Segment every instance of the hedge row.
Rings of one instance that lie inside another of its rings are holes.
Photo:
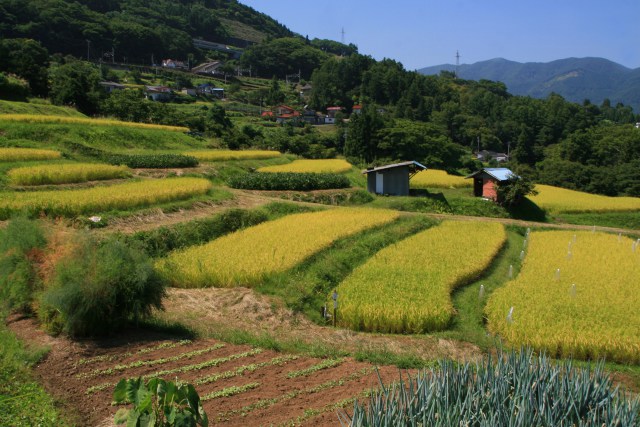
[[[178,154],[143,154],[137,155],[115,154],[109,154],[100,156],[104,162],[115,165],[125,165],[131,168],[181,168],[194,167],[198,165],[198,161],[195,157]]]
[[[230,187],[241,189],[262,190],[285,190],[304,191],[328,189],[345,188],[350,187],[350,183],[347,177],[343,175],[327,173],[251,173],[232,177],[229,182]]]
[[[72,150],[83,155],[95,158],[106,163],[116,165],[125,165],[131,168],[179,168],[194,167],[199,164],[198,160],[194,157],[180,154],[112,154],[102,150],[69,141],[65,144]]]

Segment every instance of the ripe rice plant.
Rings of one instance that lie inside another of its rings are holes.
[[[354,270],[337,288],[339,299],[338,324],[358,330],[400,333],[416,333],[445,329],[455,313],[450,293],[456,288],[476,278],[487,268],[506,240],[506,233],[503,226],[498,223],[445,221],[441,224],[383,249],[364,264]]]
[[[304,160],[296,160],[289,164],[268,166],[264,167],[258,169],[258,172],[283,172],[306,173],[341,173],[349,171],[352,169],[352,165],[346,161],[341,159],[332,159],[310,160],[306,159]]]
[[[105,180],[131,177],[131,171],[125,166],[116,166],[99,164],[83,163],[79,164],[63,164],[43,165],[11,169],[7,174],[11,184],[22,186],[56,184],[74,183],[98,180]]]
[[[605,212],[624,211],[636,211],[640,210],[640,198],[630,197],[611,197],[587,193],[551,186],[538,184],[534,187],[539,193],[535,196],[529,196],[529,199],[541,208],[553,213]]]
[[[343,411],[338,414],[342,426],[358,427],[371,426],[430,426],[434,427],[467,426],[487,427],[502,426],[508,427],[525,426],[635,426],[640,419],[640,399],[628,397],[616,388],[601,362],[595,367],[576,368],[570,361],[563,364],[555,364],[545,355],[535,356],[531,350],[505,354],[499,352],[495,362],[491,354],[478,364],[459,364],[449,361],[442,361],[439,367],[428,370],[388,387],[381,385],[380,390],[363,403],[356,402],[352,416]]]
[[[181,154],[194,157],[200,161],[208,162],[215,161],[238,160],[245,160],[266,159],[275,158],[281,156],[281,153],[277,151],[263,150],[247,150],[243,151],[227,150],[209,150],[205,151],[188,151]]]
[[[503,288],[496,290],[491,296],[485,309],[489,321],[488,326],[491,333],[497,334],[513,346],[527,345],[555,356],[572,357],[583,359],[607,358],[614,361],[636,363],[640,362],[640,248],[637,241],[624,237],[601,233],[564,231],[531,232],[528,245],[528,251],[520,274]]]
[[[473,186],[473,181],[460,176],[450,175],[445,170],[428,169],[420,172],[411,178],[411,187],[416,189],[439,188],[469,188]]]
[[[0,148],[0,162],[13,162],[24,161],[47,160],[57,159],[61,158],[61,153],[57,151],[41,149],[23,148]]]
[[[148,206],[171,201],[182,200],[206,193],[210,190],[212,185],[209,180],[198,178],[166,178],[168,179],[147,180],[94,188],[75,190],[16,192],[0,192],[0,219],[8,219],[12,214],[23,211],[32,216],[41,214],[65,216],[72,216],[107,211],[117,209],[125,210],[137,207]]]
[[[186,132],[190,130],[186,127],[150,124],[134,122],[126,122],[108,119],[97,119],[78,117],[42,115],[20,114],[1,114],[0,121],[9,121],[29,123],[44,123],[67,124],[78,124],[104,126],[121,126],[151,129],[155,129],[180,132]]]
[[[260,282],[263,276],[272,273],[285,271],[328,246],[338,239],[394,220],[399,217],[399,212],[369,209],[333,209],[318,212],[297,214],[288,216],[229,234],[204,245],[192,247],[174,252],[157,264],[159,269],[172,286],[189,288],[214,286],[218,287],[253,286]]]

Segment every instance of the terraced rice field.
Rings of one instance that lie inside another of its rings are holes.
[[[258,169],[258,172],[283,172],[306,173],[341,173],[349,171],[352,169],[352,165],[346,161],[341,159],[332,159],[310,160],[296,160],[289,164],[269,166],[263,167]]]
[[[25,211],[32,215],[39,214],[69,216],[107,211],[117,209],[127,209],[178,200],[182,200],[207,193],[212,187],[210,181],[200,178],[166,178],[168,179],[147,180],[94,188],[73,190],[18,192],[0,192],[0,219],[6,219],[15,213]]]
[[[158,268],[174,287],[219,287],[252,286],[258,283],[264,275],[284,271],[296,265],[315,253],[327,247],[336,240],[392,221],[400,216],[398,212],[372,209],[333,209],[317,212],[292,215],[242,230],[215,240],[207,244],[172,253],[165,259],[159,261]]]
[[[461,176],[449,175],[446,171],[433,169],[428,169],[420,172],[411,178],[410,184],[412,188],[418,189],[437,188],[471,188],[473,185],[473,181],[465,178]]]
[[[25,161],[48,160],[58,159],[61,158],[61,153],[57,151],[41,149],[21,148],[0,148],[0,162],[14,162]]]
[[[418,333],[446,328],[454,314],[451,292],[457,287],[469,282],[480,275],[487,268],[506,240],[506,233],[502,224],[479,222],[462,222],[446,221],[441,224],[379,251],[375,256],[358,268],[340,284],[337,290],[340,303],[338,322],[342,325],[357,330],[404,333]]]
[[[230,160],[254,160],[275,158],[281,156],[281,153],[277,151],[261,150],[246,150],[242,151],[226,150],[208,150],[206,151],[191,151],[183,152],[182,154],[194,157],[203,162],[227,161]]]
[[[46,115],[18,114],[0,114],[0,121],[8,121],[28,123],[43,123],[66,124],[77,124],[103,126],[119,126],[132,127],[146,129],[152,129],[179,132],[186,132],[190,130],[186,127],[150,124],[134,122],[125,122],[116,120],[104,119],[97,119],[81,117]]]
[[[82,416],[82,425],[109,425],[119,407],[110,404],[115,385],[121,378],[156,377],[189,382],[194,385],[202,400],[211,425],[234,426],[284,425],[326,426],[339,424],[336,411],[340,409],[350,410],[355,399],[364,397],[380,384],[374,366],[346,358],[334,359],[317,359],[245,346],[232,345],[213,340],[195,341],[147,337],[137,343],[104,347],[74,344],[56,345],[50,355],[38,367],[39,372],[64,395],[65,400],[74,405]],[[380,375],[384,381],[391,382],[397,378],[397,369],[393,367],[381,367]]]
[[[520,274],[503,288],[496,290],[489,299],[486,309],[489,330],[514,346],[528,345],[556,356],[574,356],[578,358],[603,358],[623,362],[640,363],[640,242],[626,237],[601,233],[562,231],[531,232],[525,261]]]
[[[541,208],[553,213],[609,212],[622,211],[636,211],[640,210],[640,198],[630,197],[611,197],[586,193],[547,185],[538,184],[534,187],[540,194],[527,197]]]
[[[54,184],[60,184],[84,182],[98,180],[106,180],[131,177],[130,169],[125,166],[117,166],[89,163],[81,163],[79,164],[61,164],[43,165],[15,168],[6,173],[12,185],[24,186]]]

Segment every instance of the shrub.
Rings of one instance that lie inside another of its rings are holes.
[[[39,250],[45,246],[46,240],[42,229],[37,222],[20,217],[10,221],[6,228],[0,231],[0,304],[5,305],[9,310],[29,311],[34,292],[39,287],[39,280],[33,265],[34,259],[38,257]]]
[[[67,256],[62,258],[58,263],[50,284],[40,298],[40,316],[50,331],[55,333],[64,332],[72,336],[102,335],[112,332],[134,321],[149,315],[153,308],[161,308],[165,289],[148,256],[136,245],[127,245],[121,240],[110,238],[101,243],[88,235],[80,235],[77,247]]]
[[[258,190],[284,190],[305,191],[327,189],[346,188],[350,187],[349,179],[344,175],[320,173],[291,173],[278,172],[274,173],[253,173],[235,176],[230,179],[229,185],[234,188]]]
[[[194,167],[198,165],[198,161],[195,157],[178,154],[143,154],[137,155],[115,154],[104,154],[99,157],[107,163],[115,165],[125,165],[131,168],[181,168]]]

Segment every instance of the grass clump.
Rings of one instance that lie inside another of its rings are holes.
[[[22,217],[19,217],[10,221],[6,228],[0,230],[0,305],[4,305],[4,309],[26,312],[30,311],[34,295],[40,286],[40,281],[33,264],[41,257],[42,249],[46,244],[46,239],[43,231],[38,223]]]
[[[61,426],[72,425],[64,419],[57,411],[53,400],[35,380],[29,368],[39,362],[47,352],[47,348],[25,348],[10,330],[1,321],[0,326],[0,426]],[[3,320],[5,316],[0,316]]]

